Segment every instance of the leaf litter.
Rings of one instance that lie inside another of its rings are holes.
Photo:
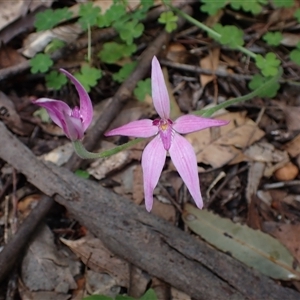
[[[214,213],[207,210],[200,211],[188,204],[190,197],[169,158],[162,175],[160,183],[155,191],[153,213],[177,226],[181,226],[183,220],[192,231],[215,247],[272,278],[287,281],[294,279],[299,280],[299,226],[300,222],[299,177],[300,156],[299,113],[299,102],[287,88],[284,94],[278,94],[277,104],[266,99],[257,99],[231,108],[215,117],[230,121],[229,125],[216,129],[206,130],[186,135],[197,153],[198,168],[202,181],[202,194],[206,196],[205,201]],[[52,228],[54,235],[47,226],[43,225],[40,233],[29,247],[21,267],[19,291],[23,299],[67,299],[70,295],[69,290],[74,289],[73,300],[80,299],[82,295],[97,293],[115,296],[124,288],[128,289],[130,285],[129,265],[106,249],[101,241],[91,236],[69,216],[67,211],[60,214],[59,234]],[[198,30],[188,27],[187,31],[179,32],[166,48],[163,55],[174,63],[200,66],[207,71],[200,74],[170,67],[163,69],[170,96],[173,116],[199,109],[247,92],[247,82],[242,78],[253,74],[253,64],[244,69],[243,61],[226,49],[210,46],[211,41]],[[72,150],[56,126],[39,121],[38,117],[32,117],[32,110],[24,105],[20,107],[13,104],[9,97],[15,96],[15,91],[10,86],[4,88],[0,96],[0,105],[7,109],[8,115],[1,114],[1,119],[11,131],[30,140],[29,146],[38,145],[38,137],[42,140],[42,159],[61,166],[69,160]],[[118,194],[125,195],[138,205],[143,205],[142,171],[139,162],[144,145],[137,145],[110,158],[93,161],[87,169],[93,180],[102,183],[107,180],[113,182],[110,187]],[[263,36],[266,24],[275,30],[283,31],[281,45],[277,54],[284,58],[290,47],[296,47],[299,36],[291,21],[295,8],[267,10],[261,24],[257,24],[256,19],[228,10],[207,19],[211,26],[222,21],[221,16],[227,15],[250,24],[244,32],[250,45],[261,51],[269,50],[254,42],[253,31]],[[64,39],[67,44],[77,39],[82,30],[69,24],[60,24],[55,28],[38,34],[34,32],[23,39],[23,48],[16,49],[10,44],[0,49],[0,65],[4,68],[27,61],[20,53],[30,57],[47,45],[54,38]],[[154,112],[150,97],[145,102],[129,101],[109,128],[117,127],[130,121],[153,116]],[[105,113],[105,105],[114,94],[116,87],[107,76],[114,70],[106,66],[104,76],[99,83],[99,87],[91,92],[100,108],[94,114]],[[18,1],[16,10],[0,10],[0,27],[9,26],[10,22],[26,16],[26,2]],[[27,96],[49,93],[43,85],[29,78]],[[77,70],[84,60],[84,50],[72,61],[63,58],[58,64],[67,65]],[[1,228],[11,221],[14,211],[9,207],[9,219],[4,204],[0,206]],[[69,247],[79,258],[75,264],[70,253],[66,257],[58,250],[62,243]],[[113,147],[117,143],[122,143],[123,139],[113,138],[107,143],[99,143],[100,149]],[[182,300],[191,298],[171,287],[172,299]],[[229,75],[225,80],[217,74],[222,70],[242,77],[235,82]],[[95,1],[95,5],[106,11],[113,1]],[[11,169],[1,167],[1,181],[7,182]],[[86,270],[83,278],[77,280],[79,259]],[[266,107],[261,122],[255,121],[262,104]],[[74,18],[78,15],[79,3],[69,8]],[[62,228],[65,218],[74,222],[68,229]],[[296,77],[297,71],[287,66],[285,72]],[[151,280],[147,276],[140,288],[144,290]],[[133,12],[138,1],[129,1]],[[33,193],[30,202],[40,195]],[[107,100],[98,101],[99,95]],[[142,42],[147,44],[147,38],[143,37]],[[31,209],[30,205],[25,204],[27,211]],[[115,64],[120,66],[125,63],[120,61]],[[50,138],[56,141],[54,148]],[[262,228],[255,231],[249,227]],[[156,5],[160,5],[162,1],[155,1]],[[7,196],[13,196],[9,189]],[[279,106],[281,113],[275,111]],[[150,28],[150,36],[154,31]]]

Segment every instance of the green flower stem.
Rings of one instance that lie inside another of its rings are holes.
[[[83,159],[91,159],[104,158],[115,154],[132,146],[135,145],[145,139],[141,138],[138,138],[129,142],[111,149],[98,153],[95,153],[87,151],[81,141],[77,140],[72,142],[75,151],[78,156]]]
[[[88,50],[87,59],[88,63],[91,63],[91,28],[89,23],[88,26]]]
[[[221,35],[215,31],[204,24],[198,21],[189,15],[178,9],[172,6],[170,6],[172,10],[173,10],[189,22],[196,26],[200,28],[211,35],[213,38],[217,40],[221,38]],[[245,54],[253,58],[254,59],[256,58],[256,54],[246,48],[242,46],[236,46],[238,47],[236,48]]]
[[[270,85],[279,80],[279,79],[282,75],[284,69],[280,68],[278,74],[266,82],[257,89],[250,93],[246,95],[232,99],[217,105],[215,107],[207,109],[203,109],[201,110],[192,112],[193,114],[200,115],[204,117],[210,117],[212,114],[221,109],[228,107],[237,103],[246,101],[251,99],[258,95],[262,91],[269,87]]]
[[[256,59],[256,54],[251,51],[248,49],[242,46],[237,46],[237,49],[241,51],[243,53],[254,59]]]

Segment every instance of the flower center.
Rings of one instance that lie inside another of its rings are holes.
[[[80,116],[80,111],[79,107],[75,106],[71,113],[71,116],[75,118],[80,119],[82,122],[81,114]]]
[[[158,126],[159,135],[163,144],[164,148],[168,151],[170,149],[172,137],[172,130],[173,132],[172,126],[173,122],[169,119],[157,119],[153,121],[153,125],[156,126]]]
[[[159,128],[159,130],[163,131],[167,131],[169,128],[173,123],[170,119],[156,119],[153,121],[153,125],[158,126]]]

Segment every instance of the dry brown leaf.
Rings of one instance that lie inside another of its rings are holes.
[[[229,125],[219,127],[219,131],[220,137],[212,141],[212,130],[208,129],[188,134],[186,136],[193,146],[197,156],[197,161],[205,164],[210,165],[214,168],[218,168],[228,164],[234,164],[243,161],[247,161],[247,157],[244,156],[243,149],[245,149],[249,146],[263,137],[265,133],[260,129],[258,127],[256,123],[250,119],[246,117],[245,113],[241,112],[234,113],[228,113],[218,116],[218,119],[230,121]]]
[[[282,34],[283,37],[279,44],[281,44],[285,46],[291,47],[295,47],[300,41],[300,36],[299,34],[295,34],[284,32]]]
[[[286,104],[284,103],[279,102],[277,103],[276,103],[284,113],[287,126],[288,130],[293,131],[295,131],[300,130],[299,117],[300,111],[300,107],[298,106],[286,106]]]
[[[55,124],[53,123],[40,123],[39,125],[45,133],[55,136],[65,136],[65,135],[62,129]]]
[[[297,260],[299,264],[300,262],[300,224],[279,224],[275,222],[264,222],[262,227],[263,231],[273,236],[279,240],[282,244],[286,246],[286,247]]]
[[[55,292],[50,291],[46,292],[43,291],[39,292],[33,292],[27,289],[25,285],[23,284],[21,280],[19,280],[18,285],[18,289],[19,295],[22,300],[66,300],[70,299],[70,294],[66,294]],[[77,300],[81,300],[83,298],[81,298]]]
[[[15,107],[14,103],[12,101],[7,95],[0,91],[0,120],[1,120],[14,132],[20,135],[24,135],[29,134],[28,129],[28,127],[24,124],[16,110]]]
[[[221,59],[224,61],[223,63],[223,65],[225,61],[225,64],[230,67],[235,67],[239,66],[239,61],[230,57],[226,55],[221,53]]]
[[[286,144],[285,143],[284,149],[288,152],[291,157],[295,157],[300,154],[300,134],[299,134],[292,140]]]
[[[12,1],[0,1],[0,30],[6,27],[11,23],[26,14],[28,10],[34,10],[38,7],[43,5],[44,6],[51,6],[53,0],[41,1],[35,1],[19,0],[16,0]]]
[[[129,278],[129,264],[125,261],[113,255],[103,244],[100,240],[91,236],[87,236],[75,241],[68,240],[61,238],[61,241],[65,244],[78,256],[79,256],[83,263],[87,265],[91,269],[96,272],[103,272],[109,274],[115,278],[118,285],[128,288]]]
[[[100,295],[98,294],[109,296],[107,297],[112,297],[114,300],[118,293],[120,293],[121,287],[117,285],[115,278],[114,278],[108,274],[96,272],[92,270],[87,270],[86,275],[86,289],[89,294],[96,295]]]
[[[76,283],[69,267],[70,261],[59,253],[54,242],[54,236],[50,229],[44,224],[40,229],[35,238],[30,244],[28,248],[22,263],[22,280],[27,288],[31,291],[54,291],[60,293],[66,293],[71,289],[76,289]]]
[[[264,173],[265,165],[263,162],[250,162],[249,164],[249,168],[247,184],[246,191],[246,197],[248,205],[251,203],[252,199],[253,196],[256,195],[260,182],[261,178],[262,178]]]
[[[153,205],[153,207],[151,212],[160,217],[174,224],[176,220],[176,211],[174,206],[172,205],[160,202],[161,201],[154,200]]]
[[[187,59],[189,55],[186,48],[183,44],[176,42],[178,43],[170,43],[166,51],[166,58],[171,61],[178,63],[182,63],[183,64],[187,62]]]
[[[204,69],[215,71],[218,68],[220,55],[220,48],[213,48],[209,53],[209,55],[200,60],[200,67]],[[198,77],[200,78],[201,86],[204,87],[209,83],[213,81],[216,77],[215,75],[206,75],[202,74]]]
[[[290,160],[288,155],[286,151],[282,151],[275,148],[272,144],[265,142],[259,142],[252,145],[247,149],[244,152],[245,157],[250,161],[260,162],[265,164],[264,173],[262,174],[266,177],[272,176],[275,171],[285,165]]]
[[[26,59],[17,51],[13,48],[9,46],[2,46],[0,49],[0,69],[3,69],[26,61]]]
[[[300,107],[298,106],[288,106],[284,111],[286,123],[288,130],[292,131],[296,131],[300,130],[299,118],[300,112]]]
[[[280,162],[288,157],[286,151],[282,151],[275,148],[272,144],[265,142],[258,142],[246,149],[244,153],[248,158],[254,161],[258,161],[266,163],[275,163]]]

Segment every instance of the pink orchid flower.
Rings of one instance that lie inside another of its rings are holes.
[[[226,125],[227,121],[204,118],[193,115],[185,115],[178,118],[174,121],[170,120],[170,104],[169,97],[160,64],[155,56],[152,61],[152,72],[151,76],[152,84],[152,96],[154,106],[160,118],[154,120],[146,119],[131,122],[118,128],[112,130],[106,133],[105,136],[122,135],[144,138],[155,136],[144,149],[142,156],[142,164],[145,200],[146,210],[151,211],[153,203],[153,191],[157,184],[165,163],[167,150],[171,158],[180,175],[187,187],[196,204],[199,208],[203,208],[203,201],[201,195],[196,156],[192,146],[185,138],[180,135],[200,130],[211,127]]]
[[[93,108],[91,100],[88,94],[84,88],[78,80],[68,72],[63,69],[59,70],[68,77],[72,81],[76,88],[79,95],[80,101],[80,107],[75,106],[72,110],[65,102],[60,100],[56,100],[47,98],[41,98],[32,102],[46,109],[50,117],[55,124],[62,128],[65,134],[70,140],[74,141],[82,139],[86,130],[89,126],[92,120],[93,114]]]

